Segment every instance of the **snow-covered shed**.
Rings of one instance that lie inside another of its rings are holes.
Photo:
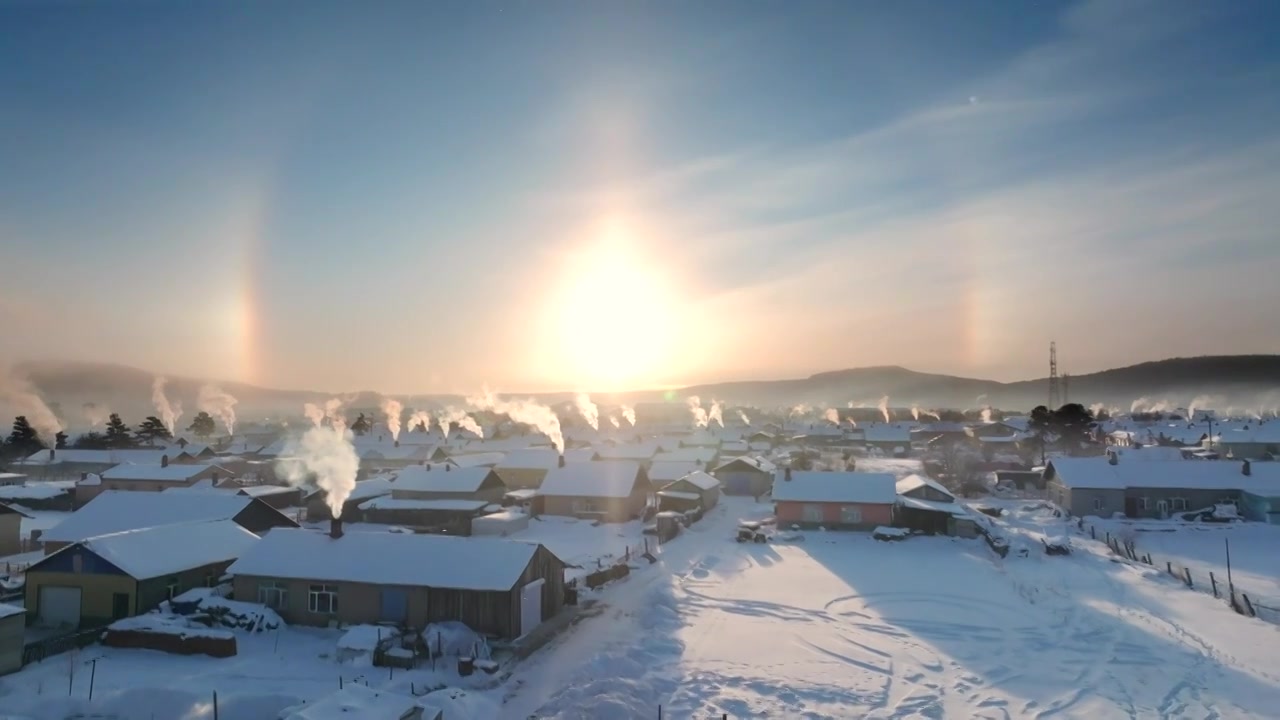
[[[494,468],[506,486],[512,489],[537,489],[548,471],[560,465],[561,457],[554,447],[527,447],[508,452]]]
[[[881,525],[891,525],[897,494],[894,475],[888,473],[805,471],[797,471],[787,468],[776,474],[772,494],[779,525],[821,526],[831,528],[872,529]]]
[[[766,493],[770,489],[776,469],[775,465],[769,461],[755,456],[741,456],[723,462],[713,468],[711,474],[721,481],[723,492],[727,495],[748,495],[756,498]]]
[[[598,460],[585,463],[567,463],[548,472],[539,491],[538,502],[543,514],[597,519],[607,522],[625,522],[641,515],[647,503],[651,487],[647,474],[639,463],[631,461],[611,461]]]
[[[305,624],[398,622],[420,629],[430,622],[459,621],[479,632],[504,638],[518,637],[559,612],[563,605],[563,562],[540,544],[493,538],[460,538],[437,535],[344,531],[339,520],[329,532],[299,529],[282,529],[271,532],[231,566],[235,600],[264,603],[274,608],[288,623]]]
[[[398,499],[454,499],[483,500],[489,502],[499,502],[507,490],[502,480],[492,468],[482,466],[456,467],[450,464],[432,464],[406,467],[397,474],[392,490],[392,497]]]
[[[190,589],[217,584],[229,564],[259,541],[257,536],[229,518],[209,521],[175,524],[123,531],[92,537],[68,545],[31,566],[26,573],[26,606],[44,626],[91,626],[142,613]]]
[[[660,508],[664,510],[686,510],[698,507],[705,511],[715,506],[719,499],[721,483],[718,479],[702,471],[693,471],[660,488],[658,493]]]

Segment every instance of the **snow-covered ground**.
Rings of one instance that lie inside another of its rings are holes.
[[[1280,673],[1275,670],[1280,629],[1236,614],[1209,596],[1183,591],[1154,570],[1111,561],[1103,544],[1076,539],[1076,554],[1052,558],[1039,551],[1000,560],[980,541],[920,537],[897,543],[878,543],[863,534],[809,533],[801,544],[736,544],[729,539],[736,517],[759,512],[735,498],[725,498],[720,509],[676,542],[664,546],[663,562],[607,590],[600,599],[609,607],[525,662],[508,682],[504,717],[655,717],[660,703],[671,717],[910,717],[1238,717],[1271,715],[1280,699]],[[1067,524],[1044,513],[1005,525],[1019,547],[1039,548],[1038,537],[1062,535]]]
[[[1088,518],[1087,523],[1097,526],[1099,532],[1108,531],[1114,535],[1133,540],[1138,552],[1151,554],[1154,564],[1162,568],[1168,560],[1191,569],[1193,579],[1208,584],[1208,572],[1213,572],[1219,583],[1227,583],[1226,555],[1227,539],[1230,547],[1232,578],[1238,590],[1242,590],[1255,600],[1280,609],[1280,526],[1249,522],[1233,523],[1208,523],[1171,520],[1162,521],[1124,520]]]
[[[590,521],[554,516],[544,516],[530,520],[528,528],[510,535],[510,539],[540,543],[570,566],[566,572],[566,578],[571,579],[594,572],[602,565],[606,567],[614,561],[623,559],[629,547],[633,555],[644,547],[643,525],[638,521],[621,524],[607,524],[593,525]],[[656,541],[650,539],[650,545],[656,545]]]

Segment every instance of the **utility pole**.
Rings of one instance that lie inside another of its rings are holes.
[[[1048,409],[1051,411],[1058,409],[1061,405],[1058,371],[1056,352],[1056,342],[1051,341],[1050,346],[1050,364],[1049,387]]]
[[[1213,424],[1212,417],[1207,411],[1204,415],[1204,419],[1208,424],[1208,448],[1211,452],[1213,448]]]

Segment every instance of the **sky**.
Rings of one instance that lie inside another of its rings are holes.
[[[794,376],[873,364],[1007,380],[1045,376],[1049,340],[1057,341],[1061,369],[1077,374],[1169,356],[1280,351],[1280,44],[1273,42],[1280,6],[1273,2],[1092,1],[702,2],[521,1],[501,2],[0,2],[0,361],[101,360],[177,374],[296,389],[425,392],[608,390]]]

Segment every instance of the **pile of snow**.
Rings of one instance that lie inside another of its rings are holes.
[[[872,534],[875,539],[892,540],[899,540],[907,538],[910,534],[910,530],[903,528],[896,528],[884,526],[879,526],[874,529]]]
[[[234,640],[234,635],[229,631],[211,628],[194,623],[183,617],[156,613],[142,615],[123,619],[115,622],[108,626],[107,631],[134,632],[142,632],[156,634],[174,635],[180,637],[199,637],[226,640]]]
[[[353,684],[331,694],[310,702],[284,709],[278,716],[282,720],[328,720],[332,718],[401,718],[417,710],[418,702],[410,696],[373,689],[357,684]]]
[[[362,651],[371,653],[376,650],[380,642],[398,635],[395,629],[373,625],[356,625],[349,627],[337,642],[338,648],[343,650]]]
[[[274,610],[264,605],[231,600],[221,595],[225,591],[226,585],[215,588],[194,588],[174,598],[169,604],[170,610],[180,615],[186,615],[197,621],[206,619],[210,624],[235,630],[243,630],[251,632],[271,631],[284,627],[285,622]]]
[[[463,623],[458,621],[446,621],[427,625],[421,633],[421,638],[428,648],[432,656],[473,657],[477,659],[490,659],[490,652],[486,639]]]

